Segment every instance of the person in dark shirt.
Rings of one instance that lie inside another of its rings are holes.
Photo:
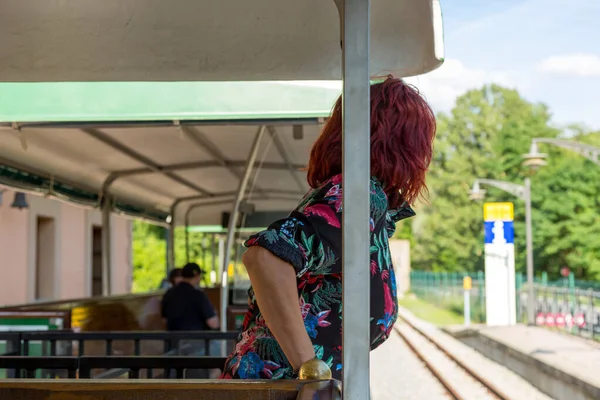
[[[167,330],[174,331],[198,331],[216,329],[220,328],[220,322],[214,308],[205,293],[198,288],[202,272],[197,263],[188,263],[181,270],[182,281],[168,290],[163,297],[161,304],[161,315],[166,320]]]
[[[181,270],[181,281],[166,292],[161,302],[161,315],[166,320],[167,330],[172,331],[199,331],[220,329],[220,321],[213,306],[204,292],[198,288],[202,273],[197,263],[188,263]],[[209,348],[209,354],[205,354],[204,341],[194,341],[186,340],[180,342],[180,354],[195,355],[218,355],[218,341],[211,341]],[[218,377],[221,371],[217,369],[208,371],[192,370],[186,370],[186,377],[195,379],[212,378]]]

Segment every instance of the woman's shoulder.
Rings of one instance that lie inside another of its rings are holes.
[[[342,209],[343,187],[342,174],[337,174],[316,188],[309,191],[302,200],[296,210],[304,213],[304,210],[317,204],[330,207],[337,213],[341,213]],[[371,178],[370,183],[370,208],[371,218],[376,221],[384,217],[388,209],[388,198],[380,182],[375,178]]]

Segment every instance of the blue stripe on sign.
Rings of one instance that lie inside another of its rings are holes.
[[[485,244],[514,244],[514,221],[485,221],[484,224],[485,234],[484,236],[485,240]]]

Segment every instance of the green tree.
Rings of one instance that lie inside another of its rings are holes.
[[[162,280],[166,277],[167,254],[166,241],[167,229],[141,221],[135,221],[133,225],[133,243],[132,247],[133,271],[133,279],[132,292],[137,293],[149,292],[158,289]],[[217,250],[211,235],[200,232],[189,232],[189,256],[186,251],[185,228],[178,226],[175,230],[175,267],[181,267],[188,262],[196,262],[206,273],[203,279],[203,285],[208,286],[212,285],[211,274],[214,265],[218,271],[220,267],[217,255]],[[240,277],[248,276],[243,265],[236,265],[235,270],[236,276]],[[242,252],[243,248],[238,248],[238,253],[232,251],[232,263],[236,263],[235,257]]]
[[[552,278],[557,278],[561,267],[566,266],[581,279],[600,279],[600,235],[598,235],[600,223],[600,166],[571,151],[548,147],[543,151],[549,153],[548,164],[537,172],[533,177],[532,201],[534,212],[533,222],[535,255],[535,266],[538,271],[547,271]],[[587,133],[582,129],[578,129],[574,140],[595,145],[600,142],[600,133]]]
[[[527,153],[532,137],[557,137],[558,131],[549,126],[550,115],[546,105],[527,102],[516,91],[495,85],[489,85],[477,90],[472,90],[458,98],[455,106],[449,115],[442,114],[438,115],[438,130],[435,145],[435,155],[428,178],[431,204],[422,207],[423,218],[414,231],[416,242],[413,265],[418,268],[440,271],[472,271],[483,268],[483,236],[482,205],[469,200],[469,191],[476,178],[500,179],[515,182],[523,182],[522,154]],[[487,201],[514,201],[518,210],[516,228],[517,233],[523,232],[522,204],[507,194],[487,187],[488,191]],[[522,244],[517,242],[517,253],[522,254]]]
[[[134,221],[133,226],[132,260],[133,264],[133,278],[132,291],[135,293],[142,293],[157,290],[166,273],[166,244],[163,233],[161,239],[155,226],[142,221]]]

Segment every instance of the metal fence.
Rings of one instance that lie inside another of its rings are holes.
[[[464,277],[469,276],[472,280],[472,288],[470,292],[470,299],[471,321],[475,323],[485,323],[485,283],[484,274],[481,272],[470,274],[454,272],[450,273],[439,273],[423,271],[412,271],[410,275],[410,283],[411,291],[420,298],[441,308],[447,309],[454,312],[459,315],[463,315],[464,302],[463,301],[463,281]]]
[[[136,331],[121,332],[27,331],[29,332],[0,332],[0,342],[3,346],[0,352],[0,378],[9,377],[45,378],[72,377],[78,370],[79,378],[92,377],[99,379],[107,379],[127,375],[131,378],[140,378],[140,370],[144,370],[143,376],[149,378],[155,377],[154,369],[161,369],[166,372],[161,376],[168,378],[181,377],[185,375],[191,377],[208,377],[206,369],[223,367],[225,359],[216,356],[221,342],[226,341],[230,346],[240,332],[200,331],[172,332],[155,331],[147,332]],[[116,349],[114,344],[130,343],[131,357]],[[101,344],[100,354],[86,354],[90,345]],[[145,354],[142,344],[160,344],[149,348],[153,351],[159,351],[160,354]],[[32,344],[37,344],[42,353],[32,352]]]
[[[536,325],[564,331],[587,338],[600,339],[600,291],[598,282],[576,281],[572,275],[564,279],[556,281],[548,281],[547,276],[543,275],[535,280],[534,289],[536,301]],[[470,291],[470,298],[471,320],[476,323],[484,323],[486,318],[485,277],[482,271],[473,274],[418,271],[413,271],[410,276],[411,282],[411,291],[418,297],[439,307],[447,309],[459,315],[463,315],[464,303],[463,278],[469,276],[472,280],[472,287]],[[524,275],[516,274],[516,289],[517,321],[523,323],[527,323],[527,287]]]

